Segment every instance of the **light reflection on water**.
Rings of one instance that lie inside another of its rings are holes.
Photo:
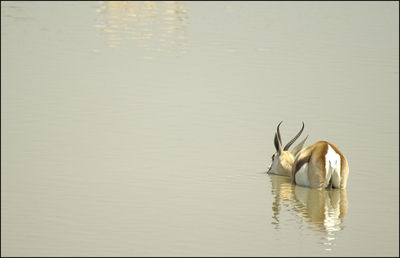
[[[143,1],[102,1],[100,7],[95,10],[99,13],[100,18],[96,26],[105,38],[109,47],[117,47],[130,41],[134,41],[147,52],[144,58],[151,59],[155,53],[161,53],[179,55],[184,54],[188,45],[186,37],[186,25],[188,18],[188,10],[185,3],[177,1],[165,2]]]
[[[11,256],[103,256],[108,254],[122,256],[302,256],[330,254],[340,256],[398,255],[398,194],[398,140],[398,97],[398,64],[397,37],[393,37],[393,31],[398,31],[398,14],[394,14],[393,4],[334,3],[309,5],[266,2],[79,2],[22,2],[2,1],[2,89],[2,228],[2,255]],[[331,140],[347,153],[352,173],[347,190],[319,191],[292,185],[284,177],[255,175],[265,167],[264,157],[273,147],[271,139],[280,120],[291,121],[296,134],[299,120],[304,120],[311,140]],[[346,192],[352,205],[349,213]]]
[[[269,175],[271,180],[272,188],[271,192],[273,196],[272,210],[273,212],[272,220],[275,230],[280,230],[281,224],[290,224],[294,222],[290,221],[282,221],[280,217],[283,208],[300,220],[296,220],[300,231],[305,228],[322,234],[320,239],[326,251],[331,251],[336,237],[335,233],[344,229],[343,221],[346,215],[348,208],[347,189],[340,189],[322,190],[307,188],[292,184],[288,177],[273,175]]]

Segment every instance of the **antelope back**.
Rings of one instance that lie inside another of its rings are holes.
[[[300,151],[299,155],[296,158],[293,167],[292,176],[292,182],[302,186],[314,188],[345,188],[347,183],[348,169],[347,160],[339,149],[333,144],[324,141],[320,141]]]

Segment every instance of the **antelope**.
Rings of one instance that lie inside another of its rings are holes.
[[[294,184],[306,187],[321,189],[322,188],[338,188],[342,189],[346,188],[349,171],[348,163],[346,158],[336,145],[325,141],[319,141],[310,146],[302,148],[308,136],[289,152],[290,146],[294,143],[301,134],[304,128],[304,121],[301,129],[291,141],[289,141],[282,149],[282,142],[279,128],[282,122],[278,124],[274,140],[276,151],[272,156],[272,162],[267,172],[269,174],[274,174],[278,175],[289,176]]]

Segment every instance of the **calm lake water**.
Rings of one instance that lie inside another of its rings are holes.
[[[59,2],[13,2],[1,1],[1,256],[366,256],[399,256],[399,129],[398,2]],[[349,159],[350,173],[347,190],[319,191],[292,185],[283,177],[265,174],[274,150],[273,139],[277,124],[282,120],[282,138],[285,143],[298,132],[304,120],[305,129],[300,139],[309,134],[306,146],[322,139],[336,144]]]

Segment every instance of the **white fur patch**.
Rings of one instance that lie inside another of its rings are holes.
[[[302,186],[306,187],[310,187],[310,185],[308,177],[308,163],[306,163],[296,172],[295,176],[295,180],[296,184]]]
[[[333,148],[329,145],[328,144],[328,149],[326,154],[325,156],[325,160],[326,176],[325,178],[324,187],[327,187],[332,177],[332,186],[335,188],[340,188],[340,170],[341,168],[340,155],[335,152]]]

